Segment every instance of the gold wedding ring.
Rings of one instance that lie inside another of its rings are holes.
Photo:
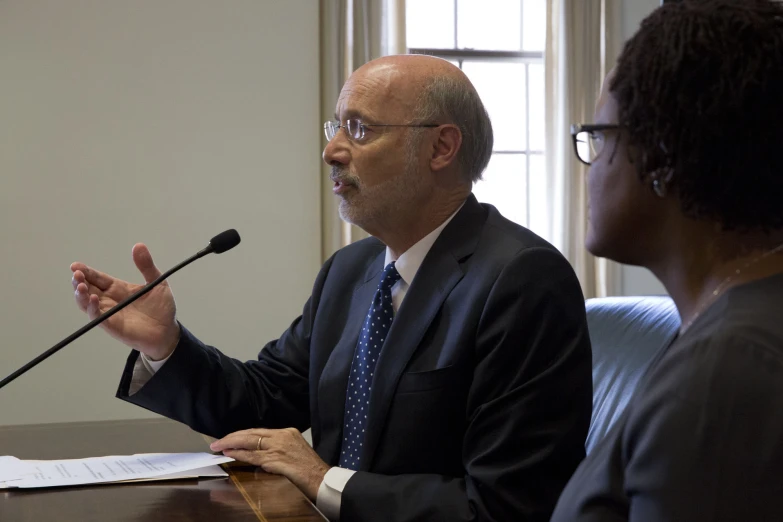
[[[256,449],[258,452],[260,449],[261,444],[262,440],[262,437],[259,437],[257,442]]]

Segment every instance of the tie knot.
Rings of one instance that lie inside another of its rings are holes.
[[[385,267],[381,276],[379,287],[385,286],[389,288],[398,282],[401,278],[401,276],[397,270],[395,266],[394,260]]]

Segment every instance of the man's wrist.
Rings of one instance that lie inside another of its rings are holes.
[[[177,321],[176,326],[176,332],[173,340],[168,343],[166,350],[158,353],[145,353],[145,355],[149,361],[156,362],[162,361],[170,357],[176,348],[181,338],[181,326]]]
[[[307,492],[305,493],[311,501],[316,502],[319,490],[324,481],[326,475],[329,471],[332,468],[324,463],[324,465],[313,471],[312,477],[310,481],[310,485]]]

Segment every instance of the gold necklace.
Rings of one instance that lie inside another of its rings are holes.
[[[696,311],[688,322],[680,328],[680,334],[685,333],[705,309],[717,299],[726,289],[728,284],[749,267],[771,255],[783,250],[783,242],[780,245],[758,256],[741,267],[737,269],[719,284],[715,288],[705,302],[698,306]]]

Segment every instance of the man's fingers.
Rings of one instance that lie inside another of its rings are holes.
[[[148,248],[143,244],[140,243],[133,246],[132,257],[137,268],[144,278],[146,283],[149,283],[153,281],[161,275],[161,273],[155,265]]]
[[[251,451],[256,451],[269,448],[269,437],[265,437],[262,435],[258,435],[251,433],[234,433],[221,440],[217,448],[212,448],[216,451],[220,451],[224,449],[239,449]]]
[[[271,436],[283,430],[276,429],[256,428],[251,429],[241,430],[233,433],[234,435],[249,434],[258,436],[267,437]]]
[[[91,268],[79,262],[71,264],[71,269],[74,273],[74,277],[78,271],[84,276],[86,282],[102,291],[106,291],[110,287],[114,280],[111,276]]]
[[[265,445],[264,440],[268,439],[280,430],[272,430],[260,428],[241,430],[230,434],[212,443],[209,447],[214,451],[222,451],[226,449],[245,449],[250,450],[265,449]],[[262,440],[259,447],[259,437]]]
[[[80,293],[102,295],[103,292],[93,285],[89,283],[81,272],[77,272],[72,278],[72,286],[75,292]]]
[[[90,297],[85,283],[75,283],[76,286],[74,295],[77,305],[82,312],[86,312]]]
[[[292,469],[285,462],[280,460],[278,456],[266,451],[253,451],[237,449],[223,451],[223,455],[233,458],[238,461],[260,467],[267,472],[275,474],[284,475]]]
[[[71,283],[72,282],[73,289],[76,291],[77,290],[77,286],[81,283],[85,283],[85,277],[83,273],[79,270],[73,272]]]
[[[99,299],[102,292],[97,287],[90,284],[81,270],[76,270],[72,277],[72,286],[74,290],[74,295],[77,305],[81,311],[86,312],[92,295],[96,295]]]
[[[91,321],[100,315],[100,305],[99,307],[100,300],[98,296],[94,294],[90,294],[88,299],[88,303],[86,307],[86,312]]]
[[[240,462],[251,464],[257,466],[263,466],[263,462],[265,461],[264,457],[261,452],[238,449],[228,449],[222,452],[224,455],[235,459]]]

